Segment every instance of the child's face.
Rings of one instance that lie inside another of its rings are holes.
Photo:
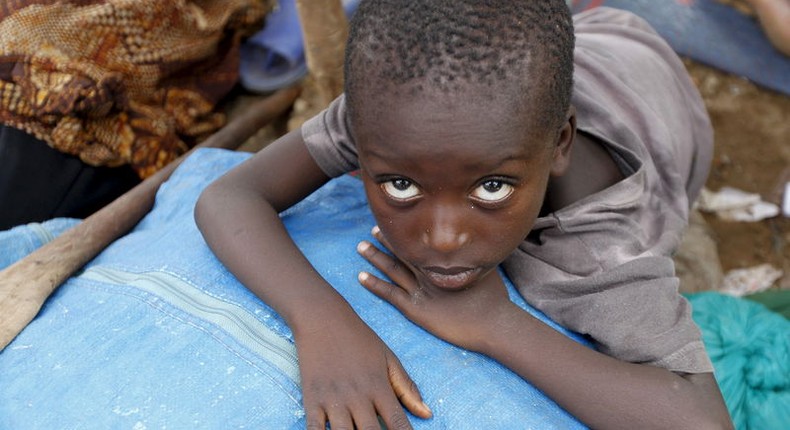
[[[383,235],[398,258],[410,266],[421,284],[451,290],[467,288],[491,273],[526,237],[540,211],[550,174],[558,158],[555,142],[558,130],[533,130],[500,103],[476,96],[474,90],[462,95],[443,95],[395,96],[386,98],[386,106],[367,101],[354,110],[359,113],[352,120],[365,187],[370,206]]]

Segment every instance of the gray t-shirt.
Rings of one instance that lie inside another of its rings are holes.
[[[671,256],[679,244],[690,206],[706,179],[712,154],[712,130],[703,102],[676,54],[643,20],[627,12],[599,7],[574,17],[576,33],[574,106],[577,110],[577,128],[596,137],[607,149],[625,176],[622,181],[546,216],[538,218],[529,237],[503,262],[503,267],[526,301],[565,327],[591,337],[600,351],[624,361],[654,365],[678,372],[696,373],[713,371],[687,301],[679,293]],[[347,123],[345,101],[342,95],[320,114],[303,125],[302,134],[309,151],[326,174],[333,177],[358,168],[355,145]]]

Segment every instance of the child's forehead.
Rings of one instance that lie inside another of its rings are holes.
[[[508,130],[521,134],[546,134],[547,130],[537,129],[536,125],[540,123],[539,107],[519,98],[513,91],[483,85],[481,86],[466,86],[463,90],[449,91],[428,87],[403,86],[395,88],[382,87],[377,91],[366,91],[362,97],[347,98],[352,128],[388,125],[395,129],[402,129],[417,132],[422,128],[433,128],[437,122],[449,125],[454,124],[462,129],[468,126],[473,129],[490,129],[492,133]]]
[[[419,93],[402,92],[392,93],[383,92],[377,94],[382,100],[375,100],[370,97],[352,107],[351,126],[358,150],[362,154],[388,160],[399,159],[406,164],[413,161],[429,159],[439,163],[448,161],[448,156],[461,163],[476,164],[480,160],[489,160],[494,165],[508,158],[524,159],[543,154],[554,134],[531,126],[531,121],[505,97],[493,97],[489,94],[480,94],[481,88],[461,94],[457,93],[447,94],[435,91]]]

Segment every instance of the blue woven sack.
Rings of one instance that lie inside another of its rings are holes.
[[[154,208],[132,232],[114,243],[52,295],[36,319],[0,354],[0,429],[223,429],[240,428],[273,429],[305,428],[297,361],[292,334],[281,318],[237,281],[214,257],[194,224],[192,213],[198,194],[210,181],[245,159],[248,155],[220,150],[202,150],[189,157],[159,191]],[[487,357],[455,347],[422,330],[357,283],[357,272],[374,269],[354,251],[357,241],[368,238],[373,222],[360,180],[347,176],[334,180],[283,215],[287,228],[308,258],[398,356],[435,414],[429,421],[411,417],[414,429],[512,429],[517,428],[574,429],[584,426],[523,379]],[[508,282],[511,300],[565,334],[583,343],[582,337],[567,332],[525,304]],[[30,227],[21,227],[13,235],[36,235]]]

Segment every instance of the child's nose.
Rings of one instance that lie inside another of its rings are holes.
[[[423,244],[437,251],[444,253],[452,252],[468,244],[471,238],[470,234],[464,227],[462,214],[452,208],[441,207],[434,210],[432,214],[431,219],[422,235],[422,240]]]

